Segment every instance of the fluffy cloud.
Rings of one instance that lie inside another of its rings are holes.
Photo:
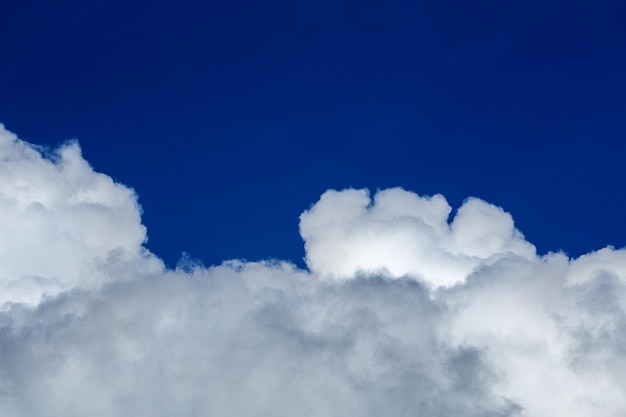
[[[142,246],[146,238],[146,231],[140,220],[140,211],[133,190],[116,183],[108,176],[94,172],[82,157],[77,143],[71,141],[45,157],[40,150],[20,140],[0,126],[0,302],[23,302],[32,305],[38,303],[45,294],[51,295],[77,287],[95,288],[112,279],[126,278],[123,273],[112,275],[103,270],[108,257],[122,258],[134,265],[141,263],[149,256]],[[141,265],[143,269],[158,267],[159,261],[153,258],[153,266]]]
[[[530,259],[535,257],[535,248],[523,239],[522,234],[515,229],[511,216],[499,208],[476,198],[468,199],[458,211],[452,222],[448,223],[451,208],[443,196],[423,197],[397,188],[379,191],[371,201],[366,190],[327,191],[311,209],[302,214],[300,226],[301,234],[305,241],[308,265],[311,271],[323,277],[342,279],[350,278],[360,271],[380,271],[395,277],[407,275],[416,277],[433,288],[460,284],[476,268],[494,263],[499,259],[515,255]]]
[[[626,405],[626,251],[605,248],[573,260],[558,252],[539,256],[502,209],[477,199],[468,199],[454,214],[443,196],[423,197],[398,188],[380,191],[371,198],[366,190],[327,191],[301,218],[300,229],[305,242],[308,270],[300,270],[287,262],[228,262],[212,267],[193,266],[171,271],[143,247],[146,237],[135,192],[92,169],[81,156],[77,143],[70,143],[53,152],[43,152],[1,128],[0,137],[0,415],[9,417],[38,416],[262,416],[266,415],[421,416],[621,416]]]

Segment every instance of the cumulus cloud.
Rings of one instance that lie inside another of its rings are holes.
[[[417,416],[622,416],[626,401],[626,251],[608,247],[573,260],[561,253],[539,254],[515,227],[512,217],[502,209],[476,198],[468,199],[455,213],[442,195],[426,197],[399,188],[379,191],[373,197],[365,190],[327,191],[300,219],[308,271],[280,261],[250,263],[233,260],[210,268],[196,265],[170,270],[143,246],[147,237],[134,191],[93,170],[82,157],[77,143],[70,143],[45,153],[0,127],[0,415],[9,417],[38,416],[263,416],[268,415]]]
[[[97,287],[112,279],[122,279],[124,274],[115,275],[107,274],[103,267],[109,257],[125,258],[133,265],[139,265],[149,254],[141,247],[146,238],[146,231],[140,220],[140,211],[133,190],[116,183],[108,176],[94,172],[83,158],[77,142],[69,142],[45,157],[40,150],[20,140],[0,126],[0,302],[22,302],[33,305],[40,301],[44,294],[52,295],[77,287]],[[152,263],[160,263],[154,258]]]
[[[311,271],[319,275],[339,279],[351,278],[360,271],[379,270],[396,277],[407,275],[419,277],[422,282],[434,287],[455,285],[462,282],[475,268],[493,263],[499,259],[514,255],[532,259],[536,254],[534,246],[525,241],[521,233],[514,228],[512,217],[502,209],[475,198],[468,199],[458,211],[452,221],[448,221],[452,209],[443,196],[423,197],[398,188],[379,191],[371,201],[367,190],[327,191],[313,207],[302,214],[300,228],[307,254],[307,263]]]

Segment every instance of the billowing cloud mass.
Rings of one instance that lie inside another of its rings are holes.
[[[192,265],[171,270],[144,247],[146,237],[135,192],[91,168],[74,142],[49,152],[25,143],[2,127],[0,135],[0,414],[5,417],[225,416],[530,416],[622,416],[626,406],[626,251],[608,247],[573,260],[561,253],[539,254],[515,227],[512,217],[500,208],[471,197],[455,213],[442,195],[426,197],[398,188],[380,191],[372,196],[365,190],[328,191],[299,219],[309,270],[300,270],[288,262],[243,262],[235,260],[211,267]]]

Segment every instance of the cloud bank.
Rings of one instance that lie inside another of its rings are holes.
[[[288,262],[243,262],[235,260],[211,267],[190,264],[171,270],[144,247],[146,232],[135,192],[91,168],[74,142],[50,152],[29,145],[1,127],[0,138],[0,415],[8,417],[137,416],[414,416],[622,416],[626,403],[626,251],[608,247],[573,260],[561,253],[539,254],[515,227],[512,217],[500,208],[471,197],[454,213],[443,196],[424,197],[399,188],[379,191],[373,197],[365,190],[328,191],[299,219],[309,270],[300,270]]]

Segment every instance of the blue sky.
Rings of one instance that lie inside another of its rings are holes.
[[[557,1],[255,2],[4,0],[0,6],[0,411],[2,417],[340,416],[515,417],[623,417],[626,405],[626,224],[623,220],[626,143],[626,4],[618,1]]]
[[[298,216],[328,188],[365,187],[373,190],[397,186],[423,194],[443,193],[455,209],[467,196],[477,196],[511,211],[518,227],[541,253],[561,249],[574,256],[609,245],[626,246],[626,223],[622,219],[624,202],[626,107],[626,6],[620,1],[484,1],[318,2],[162,1],[55,2],[7,0],[0,7],[0,122],[29,142],[51,146],[70,138],[78,138],[85,157],[95,168],[136,189],[150,238],[148,247],[172,265],[184,250],[209,265],[229,258],[263,259],[273,257],[302,263],[304,252],[297,226]]]

